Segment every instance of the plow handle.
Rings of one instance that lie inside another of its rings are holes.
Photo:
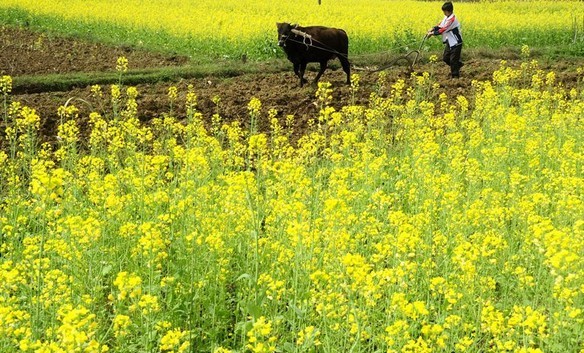
[[[413,71],[415,65],[419,57],[420,53],[421,50],[425,42],[429,36],[427,33],[423,38],[423,39],[418,50],[414,52],[416,52],[416,54],[410,68],[411,71]]]

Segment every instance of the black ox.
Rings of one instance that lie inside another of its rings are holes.
[[[307,63],[314,62],[320,63],[320,69],[314,81],[315,85],[326,69],[329,61],[337,56],[340,61],[343,69],[347,76],[346,84],[350,84],[350,64],[348,58],[348,37],[345,31],[341,29],[331,28],[320,26],[313,26],[303,27],[286,23],[277,23],[278,33],[278,45],[282,47],[288,58],[293,64],[294,72],[300,79],[300,86],[307,82],[303,77],[306,69]]]

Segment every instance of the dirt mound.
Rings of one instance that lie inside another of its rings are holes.
[[[209,77],[202,79],[192,79],[169,82],[136,85],[139,94],[137,99],[139,119],[145,122],[170,112],[171,103],[168,97],[168,88],[175,85],[178,90],[178,97],[172,111],[175,116],[184,118],[187,87],[192,84],[197,97],[198,109],[209,122],[214,113],[219,113],[225,122],[239,120],[246,126],[249,119],[247,105],[252,98],[258,98],[262,103],[262,111],[264,118],[271,109],[276,110],[278,119],[283,122],[288,115],[295,115],[295,131],[299,134],[306,130],[308,120],[318,113],[316,86],[308,85],[300,89],[298,79],[292,72],[282,73],[251,74],[230,78]],[[111,104],[109,104],[110,85],[102,85],[104,96],[99,101],[92,97],[91,87],[62,92],[52,92],[14,95],[13,99],[38,111],[42,117],[43,134],[51,140],[56,134],[57,112],[58,108],[69,100],[78,108],[81,121],[86,121],[90,112],[95,111],[111,116]],[[352,93],[349,86],[344,83],[346,76],[341,69],[326,71],[321,80],[331,82],[333,90],[333,99],[332,106],[338,109],[350,104],[367,105],[371,91],[377,90],[378,73],[360,72],[360,87],[356,94]],[[466,93],[471,86],[471,77],[466,77],[455,81],[443,80],[435,95],[445,92],[454,99],[457,95]],[[399,67],[388,72],[388,85],[393,84],[397,79],[410,77],[406,67]],[[269,125],[266,118],[259,121],[259,129],[266,131]],[[487,79],[488,72],[472,74],[472,78],[481,76]],[[309,72],[305,75],[311,80],[317,72]],[[439,74],[443,75],[446,71],[441,68]],[[389,87],[383,94],[389,94]],[[471,69],[472,64],[464,67]],[[217,96],[220,100],[216,105]],[[434,71],[438,70],[434,64]]]
[[[97,43],[70,38],[65,38],[49,34],[11,27],[0,27],[0,75],[8,75],[12,76],[46,74],[60,74],[78,72],[115,71],[117,57],[126,56],[132,69],[166,66],[181,65],[188,62],[188,58],[183,56],[168,56],[128,47],[113,47]]]

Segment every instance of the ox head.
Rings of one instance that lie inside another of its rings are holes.
[[[276,23],[278,31],[278,44],[280,47],[284,47],[286,42],[288,38],[292,33],[291,31],[297,26],[289,23]]]

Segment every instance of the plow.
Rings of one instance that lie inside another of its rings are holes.
[[[352,69],[358,71],[377,72],[385,70],[390,68],[394,66],[398,63],[404,61],[408,63],[409,71],[414,71],[414,68],[420,56],[423,47],[428,37],[429,36],[425,35],[422,40],[419,47],[413,50],[407,51],[407,53],[396,57],[385,62],[376,67],[374,66],[367,66],[363,67],[352,65]],[[386,52],[378,54],[384,54],[388,52]]]

